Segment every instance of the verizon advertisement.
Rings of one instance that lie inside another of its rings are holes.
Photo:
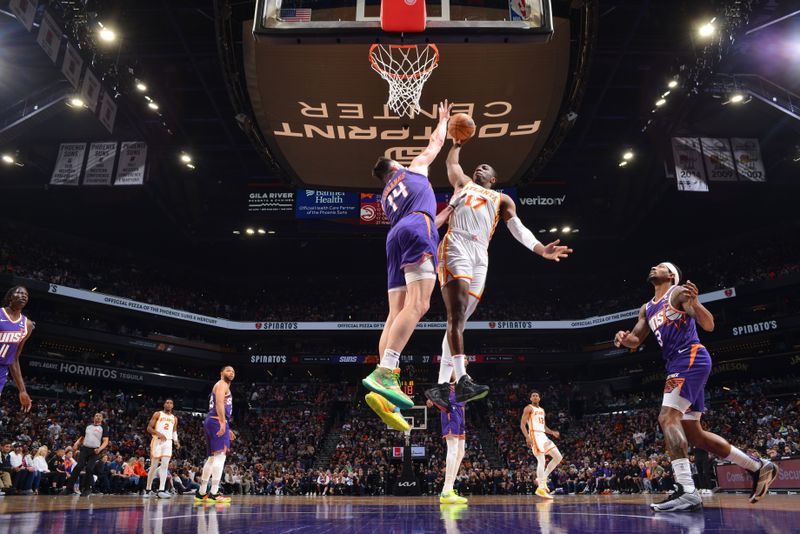
[[[249,83],[251,102],[259,127],[277,160],[303,184],[376,190],[380,186],[370,172],[378,156],[387,156],[407,166],[425,147],[438,118],[437,105],[442,99],[454,103],[453,112],[470,113],[477,125],[476,134],[461,152],[461,164],[469,174],[479,163],[490,163],[499,173],[499,183],[508,183],[519,177],[542,148],[555,123],[568,77],[570,38],[569,20],[556,18],[553,40],[547,43],[517,42],[480,44],[480,54],[472,43],[438,43],[440,62],[424,86],[420,101],[421,113],[412,119],[395,116],[387,107],[388,85],[370,66],[367,45],[344,43],[333,46],[255,39],[251,24],[244,23],[243,33],[246,75]],[[448,187],[444,152],[432,165],[429,176],[435,187]],[[275,83],[280,80],[293,80],[293,84]]]
[[[716,467],[716,475],[718,486],[724,490],[735,490],[752,491],[753,480],[749,472],[734,464],[718,464]],[[780,471],[778,478],[772,484],[771,489],[782,490],[800,490],[800,458],[792,458],[785,460],[778,460],[774,463],[779,467]]]

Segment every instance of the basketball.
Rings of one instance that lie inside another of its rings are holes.
[[[471,138],[475,134],[476,126],[470,115],[463,113],[457,113],[450,118],[448,125],[448,134],[458,142],[463,142]]]

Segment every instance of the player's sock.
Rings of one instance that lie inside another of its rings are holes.
[[[761,466],[761,462],[753,458],[738,448],[731,445],[731,452],[725,459],[751,472],[757,471]]]
[[[465,455],[465,439],[458,439],[458,453],[455,472],[456,478],[461,464]]]
[[[545,480],[549,480],[549,476],[561,461],[563,457],[562,457],[560,453],[557,449],[551,450],[551,459],[547,465],[545,469]]]
[[[456,466],[458,454],[458,438],[452,437],[448,437],[446,440],[447,447],[445,477],[442,493],[446,494],[452,491],[455,479],[456,471]]]
[[[545,461],[546,459],[544,453],[535,455],[537,462],[536,470],[538,487],[543,488],[547,487],[545,475]]]
[[[213,495],[217,495],[219,491],[219,486],[223,471],[226,455],[223,453],[214,456],[212,460],[212,466],[211,470],[212,474],[211,479],[211,486],[210,493]]]
[[[439,384],[445,383],[449,383],[453,370],[454,363],[447,338],[446,333],[442,345],[442,352],[439,370],[438,381]]]
[[[156,476],[159,465],[160,459],[156,458],[157,459],[151,459],[151,464],[150,468],[148,472],[146,487],[146,491],[151,491],[153,482]]]
[[[166,484],[168,475],[168,464],[166,461],[162,461],[158,471],[159,481],[159,491],[161,492],[165,491]]]
[[[199,495],[205,495],[208,490],[208,484],[210,479],[212,475],[213,457],[209,457],[206,461],[202,470],[200,487],[198,491]]]
[[[691,473],[690,463],[688,458],[682,458],[671,461],[671,463],[675,477],[675,481],[682,486],[685,493],[693,493],[695,490],[694,482]]]
[[[465,354],[460,354],[458,355],[453,355],[454,368],[456,375],[457,382],[463,376],[467,374],[465,364]]]
[[[394,350],[388,348],[385,349],[379,366],[385,368],[393,370],[399,367],[400,353]]]

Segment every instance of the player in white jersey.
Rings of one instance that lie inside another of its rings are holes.
[[[151,464],[148,473],[146,489],[146,496],[150,491],[154,480],[158,475],[159,481],[159,490],[157,494],[158,498],[171,498],[171,494],[166,491],[166,483],[168,475],[168,467],[172,454],[173,441],[176,449],[180,448],[177,432],[178,418],[172,413],[174,405],[173,399],[166,399],[163,406],[163,410],[154,413],[148,424],[147,431],[152,437],[150,447]]]
[[[562,455],[556,446],[546,435],[549,434],[556,438],[560,437],[560,432],[549,429],[545,423],[545,412],[539,405],[541,394],[537,391],[533,391],[530,396],[531,403],[524,408],[520,423],[520,427],[528,445],[532,449],[537,461],[537,477],[538,487],[535,494],[546,499],[552,499],[547,486],[547,481],[551,473],[563,459]],[[546,455],[552,456],[550,461],[545,468]]]
[[[544,246],[522,223],[516,213],[515,203],[508,195],[491,189],[497,181],[496,171],[487,164],[478,165],[471,178],[465,174],[459,162],[461,145],[455,142],[447,157],[448,178],[454,189],[453,199],[445,210],[450,210],[448,231],[439,244],[439,279],[447,311],[447,330],[442,346],[438,385],[426,391],[426,397],[441,410],[450,412],[449,382],[452,371],[456,373],[456,401],[467,402],[485,397],[489,388],[475,384],[465,372],[463,331],[466,322],[475,310],[483,294],[488,268],[488,247],[499,219],[503,219],[513,236],[528,249],[546,259],[558,262],[573,252],[569,247],[560,245],[560,239]]]

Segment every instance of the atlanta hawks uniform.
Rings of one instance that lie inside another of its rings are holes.
[[[533,444],[532,449],[535,455],[546,454],[557,446],[547,437],[545,431],[545,412],[542,408],[531,405],[532,409],[530,414],[529,429]]]
[[[7,379],[9,372],[9,368],[13,363],[18,353],[20,344],[25,340],[29,332],[29,325],[26,317],[22,314],[17,321],[12,321],[4,309],[0,309],[0,392],[1,394]]]
[[[163,411],[159,411],[159,417],[155,428],[157,432],[165,436],[168,439],[162,440],[157,436],[152,437],[150,446],[151,454],[151,458],[168,458],[172,456],[173,434],[176,427],[176,416],[172,414],[167,414]]]
[[[469,282],[469,293],[476,298],[481,298],[485,284],[488,267],[488,246],[496,227],[499,217],[501,193],[483,187],[471,181],[460,190],[465,194],[463,204],[458,205],[449,220],[449,229],[439,245],[439,267],[438,272],[441,287],[454,279],[462,279]]]
[[[706,348],[700,343],[696,328],[696,322],[694,318],[672,306],[669,300],[677,286],[672,286],[659,301],[650,300],[646,305],[646,318],[649,326],[662,350],[662,355],[666,363],[667,378],[664,391],[663,405],[674,408],[684,413],[684,419],[699,419],[704,409],[704,388],[710,373],[712,364],[710,355]]]
[[[404,290],[406,285],[404,267],[420,264],[430,257],[434,263],[434,270],[436,266],[436,253],[439,237],[433,221],[436,213],[436,199],[430,183],[427,177],[402,167],[393,172],[382,193],[381,202],[383,209],[392,226],[387,236],[386,247],[389,291]]]

